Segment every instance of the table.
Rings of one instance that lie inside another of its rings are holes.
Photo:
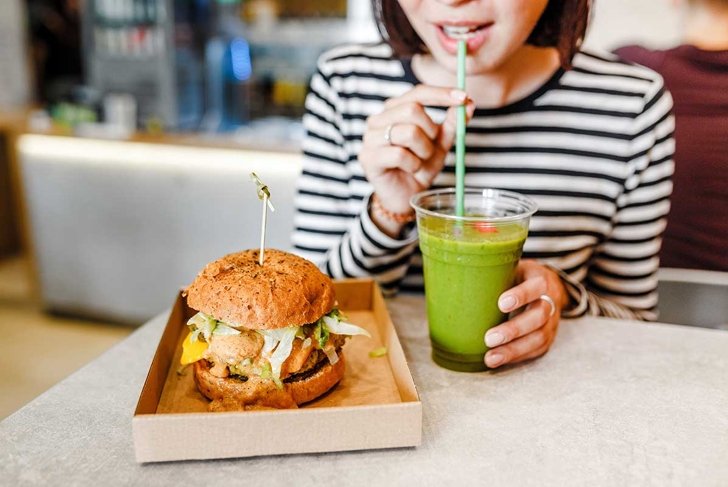
[[[423,445],[417,448],[227,460],[138,465],[134,460],[130,419],[167,314],[154,318],[123,342],[0,423],[0,478],[4,485],[269,485],[534,485],[724,485],[728,484],[728,337],[727,331],[589,317],[564,323],[550,352],[543,358],[496,372],[469,375],[440,369],[430,361],[423,298],[403,295],[388,302],[423,403]]]

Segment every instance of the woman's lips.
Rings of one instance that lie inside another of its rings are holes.
[[[472,24],[465,26],[475,30],[469,32],[465,38],[467,44],[468,52],[470,53],[474,52],[484,44],[490,32],[493,23],[488,23],[484,24]],[[459,39],[453,37],[449,37],[445,32],[443,25],[435,25],[439,41],[445,50],[452,55],[456,55]],[[452,25],[456,24],[448,24]]]

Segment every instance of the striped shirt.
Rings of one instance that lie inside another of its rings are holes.
[[[467,128],[466,145],[467,161],[466,186],[513,190],[531,197],[538,204],[524,249],[524,258],[535,258],[558,271],[573,301],[563,316],[598,315],[652,320],[656,318],[658,254],[669,208],[674,151],[672,101],[660,77],[649,69],[620,62],[617,58],[581,52],[575,56],[571,71],[558,70],[546,83],[529,96],[500,108],[477,108]],[[423,290],[422,261],[415,228],[408,229],[400,239],[391,238],[378,229],[369,217],[369,200],[372,190],[358,160],[367,117],[382,111],[385,100],[404,94],[419,83],[408,60],[395,59],[387,44],[341,46],[322,55],[306,101],[303,173],[298,181],[293,244],[296,252],[313,261],[333,278],[373,276],[386,292]],[[455,186],[453,150],[432,187]],[[444,119],[445,108],[427,107],[428,114],[438,123]]]

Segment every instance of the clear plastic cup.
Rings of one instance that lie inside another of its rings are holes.
[[[538,209],[532,199],[514,192],[495,189],[465,189],[464,216],[456,216],[456,199],[454,187],[418,193],[410,201],[416,212],[421,249],[423,260],[426,301],[433,360],[439,365],[452,370],[472,372],[486,370],[484,354],[488,351],[483,339],[487,330],[505,321],[506,315],[499,310],[497,303],[499,296],[514,284],[515,272],[527,236],[530,217]]]

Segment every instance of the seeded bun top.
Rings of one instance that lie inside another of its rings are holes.
[[[330,278],[321,272],[312,262],[292,254],[274,249],[266,249],[264,264],[258,265],[259,249],[230,254],[206,265],[185,292],[189,306],[233,326],[255,329],[272,329],[301,325],[314,322],[333,308],[335,300],[333,284]]]

